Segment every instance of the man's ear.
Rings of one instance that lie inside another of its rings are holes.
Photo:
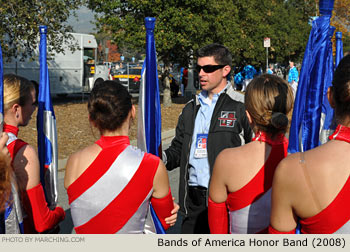
[[[327,97],[330,105],[334,110],[335,106],[335,103],[333,97],[333,88],[334,87],[330,86],[327,91]]]
[[[223,76],[226,77],[227,77],[231,70],[231,67],[228,65],[226,65],[223,69]]]

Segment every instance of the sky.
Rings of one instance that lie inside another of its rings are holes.
[[[90,22],[94,20],[94,15],[92,11],[85,7],[82,7],[76,11],[78,19],[77,21],[76,18],[72,16],[68,19],[68,23],[71,25],[72,25],[74,32],[79,33],[90,33],[94,32],[95,25]]]

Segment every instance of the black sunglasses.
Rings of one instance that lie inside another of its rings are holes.
[[[202,66],[198,65],[197,64],[196,69],[198,73],[202,70],[201,69],[203,69],[203,71],[207,73],[211,73],[226,66],[227,65],[206,65]]]

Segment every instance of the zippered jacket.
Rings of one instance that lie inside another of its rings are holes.
[[[252,137],[252,131],[249,125],[248,119],[245,112],[245,108],[243,103],[243,95],[233,90],[231,84],[225,91],[221,93],[215,106],[209,129],[207,144],[207,149],[210,172],[212,174],[214,163],[217,156],[223,149],[240,146],[251,141]],[[174,139],[173,139],[169,148],[163,152],[163,160],[166,164],[167,169],[170,170],[180,167],[179,188],[179,197],[180,213],[186,215],[187,213],[186,202],[188,199],[188,178],[189,160],[190,150],[194,128],[195,119],[200,106],[198,95],[186,104],[179,117]]]

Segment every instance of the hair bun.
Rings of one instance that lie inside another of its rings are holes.
[[[280,112],[273,112],[271,118],[271,122],[272,126],[276,128],[277,129],[285,129],[288,125],[288,117],[284,114]]]

